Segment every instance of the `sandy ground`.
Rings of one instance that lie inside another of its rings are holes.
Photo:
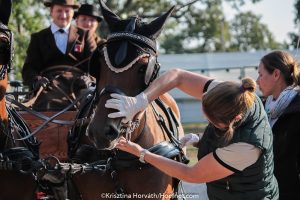
[[[180,195],[185,196],[187,200],[208,200],[207,194],[206,191],[206,185],[204,184],[195,184],[183,182],[182,183],[184,193],[180,188],[179,192],[180,191],[179,198],[177,199],[183,199]]]

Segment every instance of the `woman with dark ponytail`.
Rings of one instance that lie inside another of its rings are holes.
[[[242,80],[242,83],[227,81],[223,82],[217,81],[202,75],[178,69],[174,69],[167,72],[158,78],[143,92],[135,97],[124,96],[117,94],[111,94],[112,99],[107,100],[106,107],[111,108],[118,111],[109,114],[109,118],[116,118],[121,117],[124,123],[129,122],[139,112],[144,110],[150,102],[164,93],[174,88],[177,88],[190,95],[202,101],[202,105],[203,111],[209,122],[210,122],[201,138],[194,134],[188,134],[180,140],[185,144],[191,144],[198,147],[198,157],[199,161],[193,166],[188,166],[152,153],[136,144],[121,137],[116,147],[121,150],[131,153],[140,158],[140,162],[147,162],[169,175],[188,182],[199,183],[206,183],[208,196],[211,199],[233,200],[238,199],[254,199],[259,200],[270,199],[275,200],[279,198],[277,182],[273,173],[273,138],[272,134],[265,111],[259,97],[255,93],[256,85],[255,81],[249,78]]]
[[[272,128],[274,140],[274,173],[278,181],[280,200],[300,199],[300,177],[299,179],[300,171],[300,106],[299,83],[299,68],[298,61],[288,53],[284,51],[273,51],[262,58],[259,65],[257,82],[265,99],[265,109],[267,113],[270,124]]]

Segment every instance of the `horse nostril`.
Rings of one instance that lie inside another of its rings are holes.
[[[107,139],[111,141],[117,138],[119,134],[119,132],[116,127],[111,125],[112,126],[109,126],[105,134]]]

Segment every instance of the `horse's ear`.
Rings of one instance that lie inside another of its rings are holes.
[[[0,20],[3,24],[8,25],[9,18],[11,14],[12,0],[0,0]]]
[[[110,29],[111,30],[113,29],[116,24],[120,21],[121,21],[121,18],[111,11],[106,5],[103,1],[104,0],[99,0],[100,5],[102,14]]]
[[[156,39],[160,34],[167,19],[172,13],[175,8],[175,6],[174,6],[170,9],[164,14],[154,20],[147,25],[147,29],[149,32],[147,33],[149,38]]]

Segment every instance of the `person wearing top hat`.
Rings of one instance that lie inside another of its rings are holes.
[[[88,42],[90,43],[90,47],[93,49],[97,46],[92,46],[95,45],[100,44],[105,42],[106,40],[97,35],[96,31],[98,27],[103,19],[103,18],[100,14],[99,10],[93,5],[87,4],[82,4],[80,8],[78,10],[74,15],[74,19],[76,19],[76,23],[77,27],[84,29],[89,31],[89,38]]]
[[[85,31],[71,24],[74,14],[74,10],[80,7],[76,4],[74,0],[49,0],[44,2],[45,6],[50,8],[50,13],[52,20],[50,27],[49,27],[31,35],[31,38],[29,46],[27,50],[27,55],[23,66],[22,73],[24,84],[35,90],[39,89],[41,86],[45,87],[49,82],[48,78],[42,76],[42,71],[52,66],[59,65],[65,65],[77,67],[85,72],[88,72],[88,66],[89,58],[93,50],[89,47],[88,38],[88,33]]]

